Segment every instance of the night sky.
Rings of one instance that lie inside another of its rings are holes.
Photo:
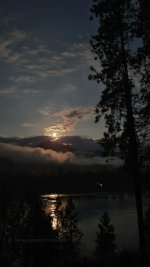
[[[45,0],[41,1],[25,0],[1,0],[0,11],[0,105],[1,109],[0,116],[0,136],[21,136],[44,135],[51,135],[55,132],[57,136],[66,135],[77,135],[98,138],[102,137],[103,127],[103,123],[95,124],[94,121],[95,116],[93,113],[94,107],[98,102],[103,87],[87,79],[90,72],[90,66],[95,64],[91,53],[90,40],[90,35],[95,33],[97,29],[96,22],[90,21],[90,8],[92,5],[92,0]]]

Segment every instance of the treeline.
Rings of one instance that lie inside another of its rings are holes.
[[[133,190],[132,180],[130,178],[127,174],[124,168],[111,167],[110,165],[104,166],[105,165],[97,166],[99,165],[87,166],[77,166],[69,164],[57,165],[41,164],[22,164],[9,162],[11,163],[3,164],[0,168],[0,185],[7,194],[17,194],[23,191],[26,195],[29,189],[34,192],[39,194],[59,192],[60,193],[72,193],[95,192],[101,190],[107,192],[129,191]],[[145,169],[142,174],[143,190],[147,190],[149,188],[149,184],[148,174]],[[102,188],[99,188],[98,184],[102,184]]]

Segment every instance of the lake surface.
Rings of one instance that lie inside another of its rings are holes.
[[[115,226],[116,240],[118,250],[125,248],[129,249],[133,249],[138,247],[138,231],[137,220],[135,199],[133,195],[126,194],[122,195],[108,194],[99,193],[97,194],[76,194],[72,195],[62,194],[51,194],[42,196],[44,200],[47,204],[47,212],[51,215],[52,219],[52,225],[55,230],[57,223],[57,218],[55,214],[56,205],[58,196],[60,198],[63,206],[64,206],[68,198],[71,196],[75,205],[76,209],[78,213],[78,225],[83,234],[81,249],[82,255],[88,255],[89,256],[93,254],[95,249],[96,232],[98,231],[98,226],[99,218],[105,210],[111,219],[111,223]],[[150,202],[149,198],[143,197],[143,204],[144,210],[149,206]]]

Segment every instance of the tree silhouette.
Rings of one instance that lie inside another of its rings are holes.
[[[2,220],[2,230],[3,230],[1,238],[1,259],[0,264],[3,266],[13,266],[10,264],[17,262],[26,267],[27,266],[41,266],[41,264],[48,264],[52,263],[55,259],[55,252],[56,250],[55,243],[51,243],[51,239],[55,239],[56,235],[55,231],[52,229],[50,217],[46,216],[43,209],[42,200],[35,198],[32,203],[22,202],[20,200],[16,200],[8,205],[5,212],[5,216],[0,218],[0,224]]]
[[[71,198],[67,201],[66,206],[64,209],[58,210],[57,214],[58,222],[58,239],[64,242],[60,243],[60,249],[63,256],[63,260],[65,260],[65,257],[70,261],[72,262],[77,260],[79,253],[80,246],[82,237],[82,234],[79,228],[78,229],[77,218],[78,215],[75,209],[75,207],[73,203],[72,198]]]
[[[46,215],[44,210],[43,203],[41,199],[35,199],[30,205],[28,208],[28,212],[24,222],[21,226],[20,229],[20,237],[24,238],[26,242],[26,240],[31,240],[31,244],[30,242],[26,244],[26,249],[24,254],[25,260],[28,254],[28,261],[32,264],[36,266],[40,266],[44,264],[46,265],[51,264],[55,261],[56,253],[56,243],[52,241],[56,239],[56,233],[52,228],[51,219],[49,215]],[[28,262],[26,265],[28,266]]]
[[[103,146],[107,145],[107,150],[113,150],[116,144],[124,151],[125,159],[125,165],[129,175],[133,179],[136,201],[138,220],[139,232],[139,236],[141,252],[144,253],[145,249],[144,231],[144,227],[142,206],[141,185],[139,173],[139,153],[138,146],[139,142],[136,130],[136,121],[139,93],[136,87],[134,78],[135,68],[135,51],[137,48],[135,44],[135,38],[137,37],[135,29],[136,19],[137,19],[134,1],[113,0],[110,5],[110,0],[93,0],[94,3],[91,9],[92,14],[91,19],[96,16],[99,21],[99,25],[97,34],[91,36],[91,44],[95,59],[99,61],[100,65],[100,69],[98,70],[91,66],[92,74],[88,75],[90,80],[95,80],[99,83],[102,83],[105,87],[102,93],[101,98],[96,108],[96,123],[104,116],[107,131],[104,133]]]
[[[136,69],[136,75],[138,74],[140,78],[140,81],[139,81],[141,89],[141,93],[140,100],[141,104],[139,108],[138,116],[137,131],[138,136],[142,144],[144,144],[142,148],[141,149],[141,161],[144,166],[148,164],[150,164],[150,157],[149,152],[150,148],[149,144],[150,138],[150,89],[149,91],[150,85],[150,50],[149,46],[150,40],[150,2],[148,1],[143,0],[139,0],[138,3],[137,21],[135,29],[136,31],[136,36],[142,40],[142,46],[139,47],[137,51],[136,56],[134,63],[134,65]]]
[[[146,240],[147,244],[148,252],[150,252],[150,205],[147,210],[146,210],[144,215],[145,229]]]
[[[114,232],[114,228],[113,224],[110,223],[110,219],[107,213],[105,211],[99,219],[99,225],[98,223],[99,232],[95,233],[97,234],[96,245],[97,243],[96,250],[96,254],[98,258],[99,261],[107,266],[108,266],[113,263],[113,259],[114,260],[116,255],[115,250],[116,250],[116,246],[115,242],[116,236]]]

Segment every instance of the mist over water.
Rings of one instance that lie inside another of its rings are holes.
[[[65,163],[77,165],[109,165],[113,166],[118,167],[123,165],[123,160],[120,159],[116,157],[108,162],[107,163],[106,158],[102,157],[92,157],[90,158],[85,156],[81,154],[77,156],[76,155],[75,153],[71,152],[65,152],[65,153],[53,151],[54,150],[46,150],[38,147],[34,148],[26,147],[22,147],[17,145],[0,143],[0,158],[7,158],[12,160],[13,162],[17,163],[21,163],[28,164],[26,163],[51,164],[63,164]]]

